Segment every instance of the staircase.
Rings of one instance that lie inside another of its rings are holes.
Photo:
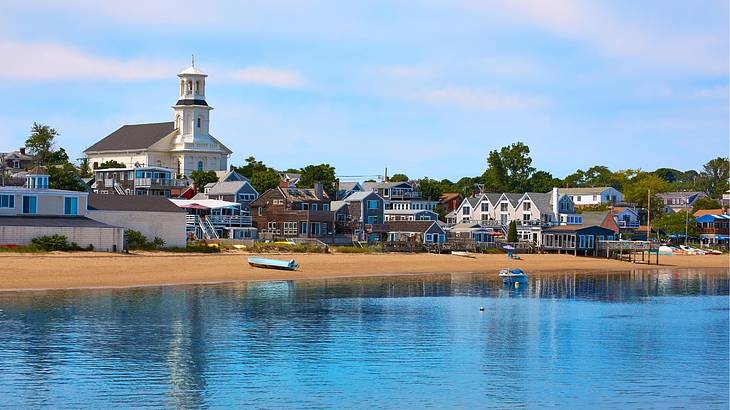
[[[126,195],[126,193],[124,189],[119,185],[115,182],[113,182],[113,188],[116,194],[121,195]]]
[[[202,218],[197,218],[205,239],[219,239],[219,235],[212,225],[208,219]]]

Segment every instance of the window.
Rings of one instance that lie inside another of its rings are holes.
[[[426,242],[433,242],[433,235],[431,234],[426,234]]]
[[[530,211],[531,209],[531,204],[530,202],[527,202],[523,203],[523,210],[526,211]]]
[[[12,194],[4,194],[0,195],[0,208],[15,208],[14,199],[15,201],[15,196]]]
[[[64,215],[78,215],[78,197],[65,197],[64,200]]]
[[[466,206],[465,205],[462,209],[462,214],[465,215],[469,215],[470,213],[470,207]]]
[[[258,208],[258,216],[262,216],[262,207],[258,207],[257,210]]]
[[[284,235],[296,235],[297,233],[297,222],[284,222]]]
[[[324,203],[326,204],[322,204],[322,210],[325,211],[329,211],[330,209],[330,204]]]
[[[379,208],[377,200],[369,200],[367,201],[368,207],[368,209],[377,209]]]
[[[198,161],[197,168],[198,171],[203,171],[203,161]]]
[[[318,204],[316,203],[312,203],[311,206],[311,210],[316,211],[318,210]]]
[[[320,223],[316,222],[313,222],[311,228],[311,234],[314,236],[319,236],[320,234]]]
[[[13,168],[15,169],[19,169],[20,167],[20,161],[18,160],[13,160]]]
[[[463,223],[468,223],[469,221],[469,217],[463,217],[462,220]]]
[[[508,211],[508,204],[505,202],[504,202],[500,204],[500,209],[503,213],[504,212]]]
[[[489,212],[489,203],[483,202],[481,205],[481,211],[484,212]]]
[[[377,216],[368,216],[367,221],[368,224],[377,224],[379,221],[379,217]]]
[[[23,196],[22,212],[25,214],[36,214],[37,212],[37,197],[35,196]]]
[[[307,203],[301,203],[301,209],[304,210],[308,210],[309,208],[309,204]]]
[[[277,224],[278,223],[269,221],[267,225],[267,230],[270,232],[275,232],[277,229]]]
[[[284,205],[284,200],[282,199],[275,199],[272,201],[273,205]]]
[[[200,128],[201,126],[201,119],[199,116],[197,119],[197,128]]]
[[[302,222],[300,225],[300,233],[303,234],[307,234],[308,232],[308,225],[306,222]]]
[[[527,213],[524,213],[523,216],[523,221],[529,221],[531,218],[531,214]]]

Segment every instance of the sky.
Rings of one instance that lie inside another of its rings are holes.
[[[60,132],[58,143],[77,159],[84,149],[125,124],[172,121],[178,86],[177,73],[188,67],[193,53],[197,67],[208,74],[206,93],[211,112],[210,133],[234,151],[229,163],[240,164],[250,155],[279,170],[326,162],[334,166],[341,177],[402,172],[413,178],[428,176],[437,179],[479,175],[485,170],[487,152],[520,140],[530,147],[534,166],[560,177],[597,164],[613,169],[670,167],[683,170],[698,169],[711,158],[728,155],[730,130],[728,1],[462,0],[378,1],[208,1],[170,0],[109,2],[92,0],[0,0],[0,122],[0,152],[21,147],[34,121],[51,125]]]

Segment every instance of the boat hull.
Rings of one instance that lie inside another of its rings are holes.
[[[270,269],[285,270],[289,270],[291,271],[296,270],[299,266],[294,259],[288,261],[284,261],[275,259],[261,258],[255,258],[251,257],[247,259],[249,264],[254,267]]]

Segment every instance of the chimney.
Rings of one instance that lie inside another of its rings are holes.
[[[314,188],[315,194],[318,199],[322,199],[323,197],[323,187],[322,183],[318,183],[320,182],[314,184]]]
[[[560,220],[559,211],[559,194],[558,189],[557,187],[553,187],[552,192],[552,209],[554,216],[556,218],[556,222]]]
[[[389,182],[388,174],[388,170],[386,166],[384,176],[384,182]]]
[[[21,155],[26,155],[26,147],[20,147],[19,151]]]

